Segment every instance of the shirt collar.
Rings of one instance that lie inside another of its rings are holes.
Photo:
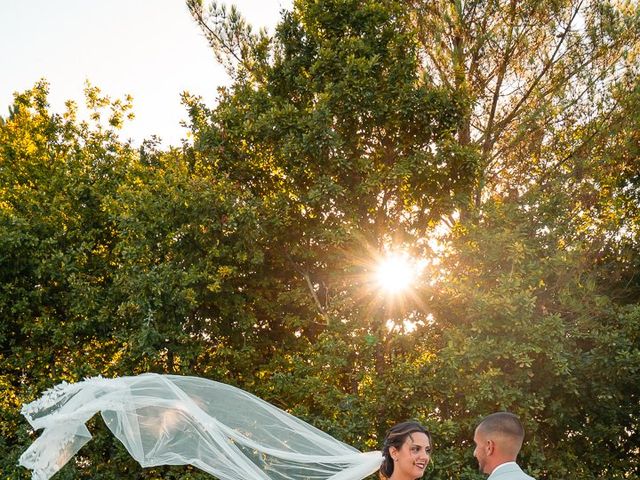
[[[514,461],[510,461],[499,465],[496,467],[494,469],[491,473],[491,475],[492,475],[502,468],[509,465],[516,465],[516,462]]]

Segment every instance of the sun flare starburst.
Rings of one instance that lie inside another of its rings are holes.
[[[391,294],[398,294],[408,289],[412,284],[416,275],[416,271],[415,266],[406,255],[394,254],[390,254],[380,261],[375,272],[375,279],[380,289]]]

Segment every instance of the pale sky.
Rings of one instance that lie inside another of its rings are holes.
[[[62,113],[65,100],[72,99],[82,106],[84,86],[86,79],[113,99],[129,94],[133,96],[134,120],[126,123],[122,137],[132,139],[135,146],[154,134],[162,138],[164,145],[178,145],[186,133],[179,123],[188,116],[180,101],[181,92],[186,91],[202,97],[208,106],[215,105],[216,88],[229,82],[222,66],[218,65],[211,49],[190,15],[184,0],[0,0],[0,116],[6,117],[15,92],[29,89],[42,77],[50,82],[50,102],[52,111]],[[291,9],[292,0],[229,0],[221,3],[233,3],[255,29],[265,27],[271,31],[280,17],[281,9]]]

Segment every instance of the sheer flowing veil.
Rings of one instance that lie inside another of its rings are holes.
[[[43,434],[21,455],[19,463],[33,471],[33,480],[45,480],[51,477],[92,438],[84,423],[100,411],[107,426],[124,445],[129,453],[144,467],[163,465],[192,465],[222,480],[359,480],[378,470],[382,459],[381,451],[363,453],[249,393],[225,384],[197,377],[150,374],[110,379],[92,378],[73,384],[63,383],[49,390],[39,399],[23,407],[22,412],[34,429],[44,429]]]

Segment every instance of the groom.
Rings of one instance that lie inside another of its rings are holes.
[[[517,416],[507,412],[497,412],[485,417],[476,428],[474,437],[475,447],[474,454],[479,464],[480,471],[489,475],[488,480],[536,480],[523,472],[516,462],[516,458],[522,445],[524,437],[524,429]]]

